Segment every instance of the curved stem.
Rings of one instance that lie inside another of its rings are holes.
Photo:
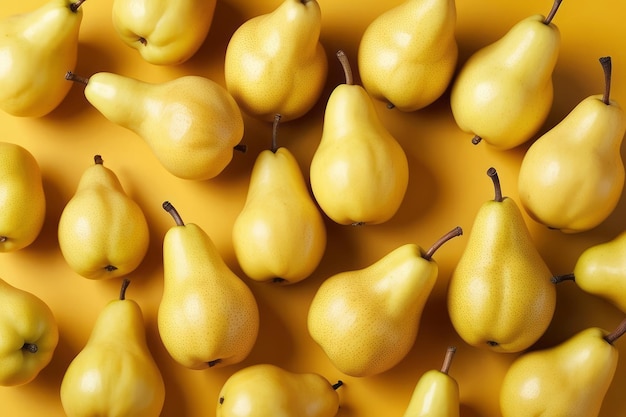
[[[277,136],[279,123],[282,116],[280,114],[276,114],[274,118],[273,124],[272,135],[272,141],[270,150],[275,154],[278,148],[277,141]]]
[[[568,274],[560,275],[556,275],[551,278],[551,282],[555,284],[558,284],[564,281],[575,281],[575,275],[572,273]]]
[[[449,240],[455,237],[459,236],[463,234],[462,227],[457,226],[437,240],[428,250],[422,257],[427,260],[430,260],[436,251],[445,243]]]
[[[447,374],[449,373],[449,370],[451,366],[453,358],[456,352],[456,347],[454,346],[449,346],[446,352],[442,366],[441,371],[442,373]]]
[[[604,339],[607,343],[612,344],[623,335],[626,333],[626,318],[620,322],[620,323],[613,331],[604,337]]]
[[[555,0],[550,11],[546,17],[543,22],[544,24],[549,25],[552,21],[561,4],[562,0]]]
[[[502,202],[503,201],[503,197],[501,189],[501,185],[499,179],[496,169],[494,167],[490,167],[487,172],[487,174],[492,180],[493,181],[495,194],[494,201],[498,202]]]
[[[335,391],[336,390],[344,384],[342,380],[338,380],[338,382],[332,385],[332,387]]]
[[[126,291],[128,287],[130,284],[130,280],[126,278],[124,279],[123,279],[121,287],[119,296],[119,300],[125,300]]]
[[[603,103],[609,106],[610,102],[611,78],[612,74],[612,64],[610,56],[606,56],[599,59],[602,66],[604,72],[605,82],[605,90],[602,99]]]
[[[24,343],[22,347],[22,349],[31,353],[35,353],[38,351],[38,347],[36,344],[32,343]]]
[[[86,0],[76,0],[76,1],[70,4],[69,7],[72,12],[76,13],[80,7]]]
[[[76,74],[71,71],[67,71],[65,75],[65,79],[70,81],[77,82],[82,84],[87,85],[89,81],[89,77],[84,77]]]
[[[163,209],[169,213],[174,219],[177,226],[184,226],[185,224],[182,219],[181,217],[175,208],[169,201],[165,201],[162,205]]]
[[[344,51],[342,50],[338,50],[340,51],[337,51],[336,55],[340,62],[344,71],[345,79],[345,83],[349,85],[353,85],[354,84],[354,80],[352,70],[348,59]]]

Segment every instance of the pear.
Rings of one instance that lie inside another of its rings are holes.
[[[147,221],[141,207],[126,194],[116,174],[105,166],[101,155],[96,155],[92,166],[86,169],[81,177],[74,196],[68,201],[61,214],[58,225],[58,240],[62,255],[72,270],[87,279],[109,279],[126,275],[135,270],[145,258],[149,243],[149,231]]]
[[[161,2],[146,0],[114,0],[112,7],[112,22],[115,30],[125,44],[138,50],[141,57],[147,62],[157,65],[177,65],[185,62],[191,58],[203,44],[212,24],[216,4],[216,0],[178,0],[174,2]]]
[[[267,417],[282,416],[315,417],[333,417],[337,414],[339,407],[339,398],[336,390],[344,384],[341,380],[332,386],[322,375],[315,373],[295,373],[271,364],[256,364],[241,369],[231,375],[220,390],[216,413],[216,417]]]
[[[436,250],[451,238],[462,234],[462,228],[456,227],[442,237],[427,251],[411,243],[402,245],[372,264],[360,270],[341,272],[325,280],[317,291],[309,307],[307,323],[309,333],[315,342],[320,346],[337,369],[350,376],[363,377],[382,373],[396,366],[407,354],[414,344],[417,335],[423,309],[437,279],[438,265],[432,258]]]
[[[497,149],[504,150],[511,149],[531,139],[539,130],[550,112],[553,101],[553,89],[552,76],[558,58],[560,46],[560,33],[557,26],[552,22],[562,0],[555,0],[550,13],[545,17],[541,15],[532,15],[522,20],[515,25],[500,39],[474,53],[464,64],[458,73],[452,86],[450,102],[454,119],[462,131],[475,134],[472,141],[475,145],[483,140]]]
[[[441,370],[433,369],[428,371],[419,379],[403,417],[460,417],[460,411],[459,388],[457,381],[449,375],[449,371],[452,360],[456,352],[456,347],[450,346],[447,350]]]
[[[245,204],[233,225],[232,238],[236,257],[244,273],[251,279],[289,284],[296,283],[310,276],[319,264],[325,251],[327,238],[324,220],[311,195],[296,159],[288,149],[277,145],[277,130],[281,115],[277,115],[274,124],[271,149],[260,152],[255,162],[252,172]]]
[[[60,386],[60,398],[67,417],[87,417],[91,416],[114,417],[159,417],[164,403],[165,388],[161,373],[147,345],[142,310],[136,301],[126,298],[125,294],[130,281],[124,278],[119,298],[108,303],[98,316],[88,340],[83,348],[73,359],[66,370]]]
[[[10,16],[0,21],[0,53],[2,64],[0,71],[0,109],[12,115],[20,117],[43,117],[59,106],[68,94],[71,86],[62,79],[68,69],[74,69],[77,61],[79,30],[83,15],[80,6],[86,0],[50,0],[31,12]]]
[[[458,58],[458,47],[455,36],[456,24],[456,8],[454,0],[405,0],[376,18],[369,24],[361,38],[358,51],[358,64],[362,85],[373,98],[387,102],[389,107],[394,107],[407,112],[418,110],[431,104],[444,93],[451,81],[455,71]]]
[[[281,114],[283,121],[296,119],[304,115],[317,103],[325,85],[328,64],[325,50],[319,40],[321,28],[321,12],[317,0],[283,0],[277,8],[270,13],[257,16],[243,23],[235,32],[228,43],[225,55],[224,72],[226,87],[245,112],[261,120],[272,121],[276,114]]]
[[[626,115],[618,103],[610,99],[611,71],[611,57],[601,57],[600,61],[605,73],[605,91],[603,95],[595,95],[585,98],[558,124],[535,141],[526,152],[521,164],[518,179],[520,201],[523,207],[534,220],[553,229],[558,229],[566,233],[578,233],[592,229],[602,223],[614,210],[621,197],[624,186],[625,174],[620,149],[626,130]]]
[[[552,319],[556,305],[556,290],[551,281],[552,274],[535,246],[520,210],[514,200],[502,195],[499,179],[495,167],[486,171],[494,183],[495,199],[484,202],[476,215],[468,241],[449,282],[447,303],[451,321],[459,336],[470,345],[498,352],[519,352],[528,348],[543,335]]]
[[[7,142],[0,142],[0,252],[10,252],[22,249],[33,243],[39,235],[44,224],[46,211],[46,202],[41,171],[38,163],[34,156],[25,148],[19,145]]]
[[[313,194],[317,202],[325,214],[337,223],[345,225],[379,224],[387,221],[393,217],[401,205],[407,188],[409,175],[408,162],[403,148],[384,126],[377,115],[372,99],[363,87],[354,83],[352,71],[345,53],[340,50],[336,54],[343,67],[346,83],[335,87],[328,100],[324,116],[323,129],[321,140],[312,158],[310,166],[310,181]]]
[[[502,382],[500,393],[500,403],[503,417],[524,417],[539,416],[562,417],[597,417],[606,393],[612,382],[617,366],[619,353],[614,343],[626,330],[626,319],[611,333],[600,328],[592,327],[581,331],[560,344],[546,349],[533,351],[519,356],[510,366]]]
[[[191,370],[218,367],[239,363],[247,357],[256,342],[259,326],[259,311],[254,295],[246,284],[227,266],[209,237],[200,227],[193,223],[185,224],[172,204],[166,201],[162,207],[172,215],[176,223],[166,234],[163,243],[163,265],[164,271],[163,293],[158,309],[158,328],[164,346],[175,361]]]
[[[84,93],[88,101],[111,122],[128,129],[144,139],[163,167],[173,175],[184,179],[205,180],[217,176],[231,162],[234,150],[243,137],[244,128],[242,115],[235,101],[225,88],[208,78],[191,75],[183,76],[160,83],[149,83],[114,73],[100,72],[87,78],[68,72],[66,79],[85,84]]]
[[[44,368],[48,366],[52,359],[59,340],[59,329],[53,312],[45,302],[34,294],[16,287],[1,279],[0,280],[0,386],[15,386],[27,384],[35,379]]]

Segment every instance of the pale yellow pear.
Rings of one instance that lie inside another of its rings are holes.
[[[405,0],[374,19],[367,27],[360,41],[358,52],[358,66],[362,84],[371,96],[403,111],[414,111],[425,107],[437,100],[445,91],[450,83],[455,72],[458,56],[458,47],[455,36],[456,24],[456,6],[454,0]]]
[[[225,366],[241,362],[247,357],[255,344],[259,328],[259,312],[255,298],[249,287],[228,267],[208,235],[198,225],[191,223],[185,224],[171,203],[165,202],[162,207],[171,214],[177,223],[166,232],[163,243],[163,293],[158,309],[158,327],[162,342],[173,359],[183,366],[192,369],[200,369]]]
[[[341,272],[326,279],[319,288],[310,304],[307,321],[308,331],[315,342],[320,345],[330,360],[338,370],[350,376],[365,377],[382,373],[396,366],[407,354],[413,346],[417,335],[423,310],[438,276],[438,264],[431,258],[435,251],[446,241],[462,234],[461,228],[457,227],[442,237],[427,251],[414,244],[404,244],[363,269]]]
[[[159,83],[150,83],[121,75],[107,72],[98,72],[87,79],[68,72],[66,78],[86,84],[84,94],[88,101],[110,121],[132,131],[145,140],[155,156],[167,171],[180,178],[196,180],[210,179],[221,173],[232,160],[233,151],[242,139],[244,128],[243,119],[238,106],[228,91],[216,82],[202,76],[188,75]]]
[[[225,51],[224,74],[227,89],[246,113],[263,120],[272,121],[276,114],[281,114],[283,121],[299,118],[308,112],[317,102],[325,85],[328,64],[325,51],[319,39],[321,30],[321,11],[317,0],[283,0],[276,9],[269,13],[254,17],[241,25],[232,36]]]
[[[298,162],[288,148],[277,146],[277,131],[279,116],[274,124],[272,147],[259,153],[251,174],[245,205],[233,224],[232,239],[236,257],[244,273],[253,280],[290,284],[298,282],[310,276],[318,266],[325,252],[327,237],[325,224],[321,213],[313,199],[303,176]]]
[[[489,168],[488,173],[494,183],[495,199],[484,202],[475,217],[471,232],[464,250],[450,279],[447,304],[451,321],[459,336],[470,345],[499,352],[517,352],[527,349],[543,335],[552,320],[556,304],[556,290],[551,280],[552,274],[535,246],[520,210],[512,198],[502,196],[498,175],[494,168]]]
[[[310,168],[310,181],[314,197],[325,214],[337,223],[346,225],[355,224],[379,224],[390,220],[396,213],[404,199],[408,183],[409,171],[407,157],[402,147],[386,128],[379,118],[371,98],[362,86],[353,83],[352,73],[345,53],[339,51],[337,55],[342,63],[346,76],[346,83],[336,87],[329,98],[324,116],[323,129],[321,140],[312,158]]]
[[[529,215],[538,222],[567,233],[580,233],[598,226],[613,212],[621,197],[624,186],[625,172],[620,150],[626,130],[626,115],[620,105],[610,98],[611,57],[602,57],[601,61],[605,70],[606,94],[589,96],[580,102],[563,120],[539,138],[529,147],[521,163],[518,180],[520,202]]]
[[[126,194],[115,172],[105,166],[101,155],[95,155],[94,164],[86,169],[81,177],[74,195],[66,204],[59,219],[58,228],[58,241],[63,256],[70,268],[83,277],[91,279],[109,279],[126,275],[135,270],[142,262],[147,252],[150,234],[146,218],[140,206]]]
[[[119,299],[109,302],[99,314],[88,339],[84,347],[73,359],[66,370],[60,386],[60,396],[62,405],[67,417],[158,417],[162,410],[165,398],[165,385],[160,371],[152,355],[146,340],[146,333],[142,310],[136,301],[124,297],[129,281],[124,279]]]
[[[44,224],[46,211],[46,200],[41,171],[38,163],[34,156],[25,148],[19,145],[7,142],[0,142],[0,252],[10,252],[22,249],[33,243],[39,235]]]

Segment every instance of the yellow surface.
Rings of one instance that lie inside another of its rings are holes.
[[[333,382],[341,378],[346,384],[340,388],[341,417],[401,417],[417,380],[426,370],[439,367],[449,344],[459,347],[450,374],[459,381],[463,417],[498,417],[497,393],[504,373],[515,355],[497,354],[469,347],[457,337],[448,320],[445,302],[446,283],[467,240],[464,236],[447,243],[435,255],[441,274],[424,312],[416,345],[401,364],[382,375],[364,378],[348,377],[335,370],[306,331],[307,306],[322,281],[336,272],[363,267],[404,243],[413,242],[426,247],[457,224],[469,232],[478,206],[492,197],[492,185],[485,173],[490,165],[498,169],[505,194],[517,199],[516,177],[526,145],[510,151],[494,151],[484,144],[475,145],[455,126],[446,96],[424,110],[408,114],[387,110],[381,102],[377,108],[383,121],[406,150],[411,168],[407,197],[395,218],[386,224],[356,228],[327,223],[329,239],[326,254],[314,275],[297,285],[278,287],[246,280],[257,297],[261,312],[260,334],[254,350],[244,363],[220,369],[193,372],[174,363],[162,346],[156,328],[156,312],[162,291],[161,241],[173,219],[160,208],[163,200],[171,200],[186,221],[198,223],[207,231],[232,269],[241,274],[233,254],[230,229],[244,201],[249,176],[256,154],[269,146],[271,124],[246,118],[246,154],[236,153],[232,163],[218,178],[200,183],[175,178],[161,167],[142,140],[122,128],[112,125],[88,104],[79,85],[74,85],[68,97],[54,113],[39,119],[23,119],[0,114],[1,140],[19,143],[31,151],[41,166],[49,211],[41,235],[33,245],[17,253],[0,254],[0,274],[7,282],[40,296],[55,312],[61,331],[59,347],[51,364],[30,385],[0,389],[1,416],[63,416],[58,390],[65,369],[84,344],[99,311],[118,294],[120,281],[89,281],[72,272],[61,257],[56,236],[57,221],[85,168],[92,164],[94,154],[101,153],[106,165],[117,173],[126,190],[145,210],[152,236],[147,258],[131,278],[127,296],[138,301],[144,312],[150,346],[164,376],[167,391],[163,416],[213,416],[220,386],[233,371],[248,365],[269,361],[290,370],[319,372]],[[623,21],[626,5],[619,2],[576,2],[565,0],[554,21],[562,32],[562,47],[555,73],[555,102],[544,130],[555,124],[584,97],[604,91],[599,56],[612,55],[614,71],[613,98],[626,106],[626,26]],[[223,84],[223,56],[230,35],[246,19],[273,9],[281,0],[255,2],[244,0],[218,0],[214,24],[203,47],[189,62],[177,67],[159,67],[143,62],[137,52],[124,45],[115,34],[110,20],[111,0],[88,0],[83,6],[77,73],[87,76],[98,71],[112,71],[150,81],[161,81],[185,74],[201,74]],[[291,148],[307,176],[310,160],[320,138],[323,109],[330,90],[343,80],[343,72],[334,57],[336,49],[344,49],[354,64],[360,35],[372,18],[400,1],[346,1],[320,0],[323,18],[322,39],[329,56],[329,77],[321,101],[306,117],[284,124],[280,130],[281,145]],[[548,12],[552,0],[514,2],[492,0],[461,0],[457,2],[460,63],[477,49],[501,36],[512,24],[531,14]],[[612,329],[625,315],[607,302],[583,293],[572,282],[560,284],[554,322],[534,348],[550,346],[591,325]],[[554,273],[570,273],[579,254],[589,246],[612,238],[626,228],[626,198],[622,198],[614,214],[597,229],[574,236],[546,229],[526,218],[538,248]],[[626,359],[621,361],[602,410],[602,417],[621,415],[625,405]],[[42,3],[38,0],[2,1],[1,17],[32,9]],[[626,339],[615,343],[621,352],[626,351]]]

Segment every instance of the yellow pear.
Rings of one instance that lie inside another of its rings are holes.
[[[314,197],[325,214],[337,223],[346,225],[377,224],[384,223],[393,217],[401,205],[407,188],[409,172],[406,154],[401,146],[380,121],[371,98],[363,87],[354,83],[351,69],[344,51],[339,51],[337,55],[345,71],[346,83],[336,87],[329,97],[325,113],[321,140],[312,158],[310,168],[310,181]]]
[[[403,111],[414,111],[425,107],[432,103],[444,93],[451,81],[455,71],[458,57],[458,47],[455,36],[456,24],[456,8],[454,0],[405,0],[371,21],[363,34],[358,48],[358,64],[362,84],[371,96]]]
[[[318,373],[295,373],[271,364],[256,364],[241,369],[231,375],[220,390],[216,413],[216,417],[272,417],[281,416],[314,417],[333,417],[337,414],[339,407],[339,399],[336,389],[343,385],[342,380],[332,385]]]
[[[0,386],[16,386],[26,384],[35,379],[39,374],[52,360],[59,338],[59,329],[53,313],[50,308],[42,299],[31,293],[13,286],[0,278]]]
[[[441,237],[427,252],[415,244],[405,244],[392,251],[374,263],[360,270],[341,272],[325,280],[319,288],[310,305],[307,319],[308,331],[316,343],[320,345],[328,357],[338,370],[350,376],[363,377],[382,373],[396,366],[407,354],[413,346],[417,335],[423,309],[437,279],[438,265],[432,258],[435,251],[448,240],[463,233],[461,228],[457,227]]]
[[[112,7],[112,20],[114,28],[125,44],[138,50],[143,59],[150,63],[158,65],[172,65],[184,63],[195,54],[204,42],[212,23],[216,4],[216,0],[184,0],[170,1],[132,0],[114,0]]]
[[[476,144],[483,140],[495,148],[503,150],[510,149],[527,141],[537,133],[547,118],[553,102],[553,91],[552,74],[558,58],[560,45],[560,32],[552,20],[562,0],[555,0],[553,7],[547,17],[540,15],[533,15],[522,20],[515,25],[500,39],[474,53],[464,64],[457,75],[451,90],[451,107],[455,121],[463,131],[474,134],[473,143]]]
[[[128,274],[137,268],[144,258],[149,244],[149,229],[144,213],[138,204],[126,194],[116,174],[104,165],[102,157],[98,154],[94,158],[95,163],[84,171],[73,197],[68,201],[61,214],[58,225],[58,240],[63,257],[71,268],[81,276],[91,279],[108,279]]]
[[[226,87],[244,111],[256,118],[272,121],[276,113],[281,115],[284,121],[299,118],[308,112],[317,102],[322,92],[327,76],[327,60],[324,48],[319,40],[321,28],[321,12],[317,0],[284,0],[277,8],[270,13],[254,17],[241,25],[232,36],[228,44],[225,56],[224,71]]]
[[[562,417],[597,417],[606,393],[612,382],[618,362],[618,350],[613,344],[626,330],[626,319],[611,333],[596,327],[587,328],[554,347],[523,354],[512,363],[502,382],[500,394],[500,404],[503,417],[530,417],[539,416]]]
[[[259,313],[255,297],[247,285],[227,266],[209,237],[197,224],[185,224],[171,203],[163,202],[163,208],[175,218],[176,225],[168,229],[163,242],[163,265],[164,271],[163,294],[158,310],[158,328],[164,346],[175,361],[189,369],[201,369],[224,366],[239,363],[247,357],[256,342],[259,326]]]
[[[60,393],[61,402],[67,417],[159,417],[163,406],[165,397],[165,386],[159,369],[151,353],[146,340],[144,321],[142,311],[136,301],[126,298],[125,293],[130,280],[123,280],[119,298],[108,303],[100,313],[85,345],[68,366],[61,382]]]
[[[427,371],[418,381],[403,417],[460,417],[460,411],[459,388],[457,381],[449,375],[449,369],[457,348],[451,346],[447,350],[441,370],[434,369]]]
[[[243,137],[244,125],[241,113],[235,101],[225,88],[205,77],[189,75],[160,83],[149,83],[114,73],[100,72],[86,78],[70,73],[66,74],[67,79],[85,84],[85,95],[88,101],[110,121],[132,131],[145,140],[153,153],[167,171],[180,178],[198,180],[205,180],[217,176],[232,160],[234,150]]]
[[[236,257],[244,273],[253,280],[290,284],[301,281],[311,275],[319,264],[325,251],[327,238],[324,220],[310,193],[297,161],[291,152],[286,147],[277,147],[277,130],[280,117],[276,116],[271,149],[262,151],[257,157],[252,172],[245,204],[233,225],[232,238]]]
[[[36,159],[28,150],[19,145],[7,142],[0,142],[0,252],[9,252],[22,249],[33,243],[40,233],[45,220],[46,208],[46,203],[41,171]]]
[[[0,108],[11,115],[22,117],[40,117],[52,112],[64,99],[72,86],[62,79],[68,69],[74,69],[77,61],[78,47],[78,38],[82,15],[81,4],[86,0],[49,0],[31,12],[9,16],[0,22]]]
[[[535,141],[526,152],[521,164],[518,179],[520,202],[531,217],[546,226],[568,233],[577,233],[589,230],[599,225],[613,212],[622,195],[625,175],[620,149],[626,130],[626,115],[618,103],[610,99],[611,57],[601,57],[605,75],[605,94],[586,97],[558,124]]]
[[[496,170],[492,167],[487,172],[493,181],[495,190],[495,199],[484,202],[476,215],[467,244],[450,279],[448,291],[448,309],[453,326],[462,339],[472,346],[489,349],[498,352],[519,352],[529,347],[543,335],[552,319],[556,304],[556,290],[551,281],[552,274],[535,246],[520,210],[513,199],[503,196]]]

